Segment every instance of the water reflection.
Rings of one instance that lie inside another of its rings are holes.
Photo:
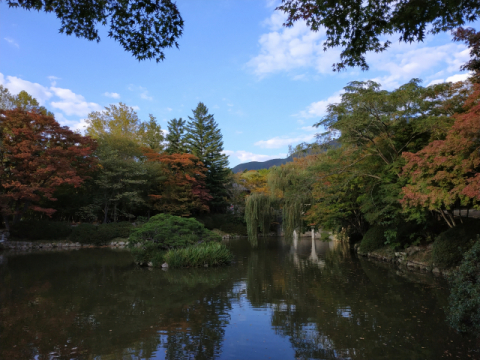
[[[167,271],[142,269],[134,266],[128,252],[92,249],[58,253],[48,253],[13,256],[3,254],[0,266],[0,358],[5,359],[237,359],[288,358],[313,359],[439,359],[443,357],[479,359],[473,339],[460,337],[446,326],[442,309],[446,301],[446,291],[443,283],[429,276],[411,275],[408,280],[394,269],[356,259],[345,244],[338,242],[326,243],[306,236],[288,241],[275,238],[260,238],[255,246],[243,239],[227,242],[236,256],[233,266],[220,268],[171,270]]]

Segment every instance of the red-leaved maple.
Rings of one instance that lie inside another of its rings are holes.
[[[207,170],[203,164],[197,157],[191,154],[160,154],[146,148],[145,155],[149,161],[160,162],[164,167],[165,181],[160,184],[158,194],[151,194],[150,196],[154,201],[154,206],[157,210],[175,215],[188,216],[195,212],[209,212],[208,203],[212,198],[205,186],[205,174]]]
[[[455,122],[444,140],[433,141],[420,151],[416,153],[404,152],[403,156],[407,161],[403,169],[403,176],[409,177],[409,184],[402,189],[403,197],[401,201],[404,207],[419,206],[439,212],[450,227],[455,226],[455,222],[448,210],[456,204],[466,205],[476,205],[480,198],[480,84],[475,84],[474,91],[467,101],[468,111],[454,116]]]
[[[96,146],[94,140],[73,132],[66,127],[60,126],[54,118],[35,111],[27,111],[20,109],[0,111],[0,211],[8,230],[10,223],[10,217],[13,216],[13,223],[18,222],[27,209],[51,215],[56,209],[40,207],[38,203],[42,199],[55,200],[53,194],[60,185],[67,184],[78,186],[87,178],[87,173],[94,168],[96,160],[92,157],[92,153]]]

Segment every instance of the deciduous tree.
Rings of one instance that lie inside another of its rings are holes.
[[[208,202],[212,199],[205,185],[205,174],[207,170],[197,157],[191,154],[160,154],[147,150],[145,154],[149,162],[155,162],[162,165],[164,174],[167,178],[158,184],[156,190],[152,190],[150,196],[154,201],[154,208],[162,212],[180,216],[189,216],[194,213],[209,212]]]
[[[66,127],[60,126],[52,116],[45,115],[35,111],[26,111],[18,108],[14,110],[0,110],[0,211],[7,228],[9,228],[11,218],[15,224],[28,209],[49,215],[56,211],[52,208],[44,208],[38,205],[41,199],[55,200],[53,195],[56,189],[63,184],[78,186],[87,178],[87,174],[94,169],[96,161],[91,155],[97,145],[92,139],[73,132]]]
[[[435,140],[416,153],[406,152],[402,155],[406,161],[402,175],[408,179],[408,183],[402,190],[402,203],[404,207],[423,208],[436,211],[442,216],[447,224],[451,227],[455,226],[455,221],[450,211],[454,205],[473,206],[477,207],[480,200],[480,110],[480,84],[475,84],[475,90],[468,100],[467,105],[473,105],[468,112],[454,116],[455,122],[444,140]]]
[[[109,25],[108,36],[119,42],[126,51],[130,52],[139,60],[154,59],[158,62],[165,58],[163,49],[174,46],[178,47],[177,39],[183,34],[183,21],[175,3],[170,0],[145,0],[141,1],[129,0],[79,1],[73,0],[47,1],[37,0],[20,0],[16,1],[6,0],[10,7],[19,7],[29,10],[43,11],[49,13],[54,13],[61,21],[60,33],[82,37],[92,41],[100,41],[98,25]]]
[[[480,3],[474,0],[454,1],[443,0],[439,1],[427,1],[407,0],[403,1],[387,0],[364,1],[352,0],[340,1],[304,0],[282,0],[282,4],[276,9],[286,13],[288,17],[285,26],[292,26],[296,22],[301,20],[305,21],[312,31],[319,31],[325,28],[327,37],[324,43],[324,49],[339,47],[343,48],[340,57],[341,61],[333,65],[334,70],[341,70],[347,67],[358,66],[367,71],[368,67],[365,56],[368,52],[383,52],[392,44],[389,40],[384,40],[385,36],[399,34],[399,41],[411,43],[424,40],[427,33],[436,34],[450,30],[476,20],[480,14]]]

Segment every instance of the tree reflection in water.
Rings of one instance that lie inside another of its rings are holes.
[[[9,359],[163,359],[259,358],[264,357],[312,359],[439,359],[445,356],[473,359],[480,358],[472,339],[460,337],[447,327],[442,309],[446,302],[445,284],[426,275],[398,274],[396,269],[357,259],[343,242],[327,243],[308,237],[295,239],[259,238],[255,245],[243,239],[228,242],[237,259],[230,267],[202,269],[151,270],[135,267],[128,252],[99,249],[2,257],[0,265],[0,359]],[[250,320],[241,322],[240,315]],[[251,318],[257,323],[251,327]]]

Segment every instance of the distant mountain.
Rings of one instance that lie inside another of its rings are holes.
[[[287,163],[293,161],[293,158],[298,156],[295,154],[283,159],[273,159],[262,162],[254,161],[240,164],[231,169],[234,174],[247,170],[256,170],[267,169],[273,166],[279,166]],[[324,145],[322,145],[326,147],[323,149],[330,148],[335,148],[341,146],[336,140],[332,140]]]
[[[294,157],[290,156],[284,159],[273,159],[262,162],[254,161],[240,164],[231,169],[233,173],[235,173],[242,172],[246,170],[254,170],[267,169],[273,166],[279,166],[285,164],[285,163],[293,161],[293,158]]]

